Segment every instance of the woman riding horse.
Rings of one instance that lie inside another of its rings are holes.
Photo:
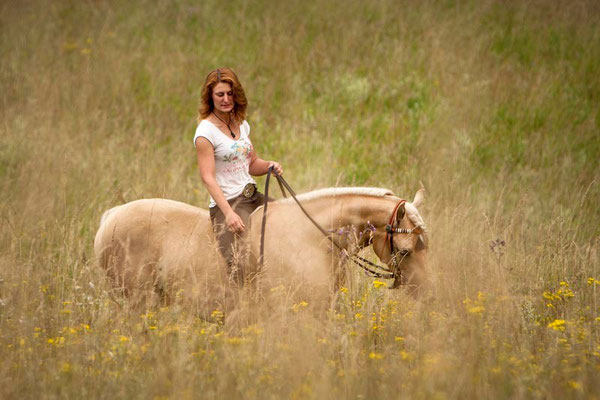
[[[417,208],[423,200],[422,190],[417,193],[412,203],[395,196],[388,190],[376,188],[329,188],[306,193],[297,197],[317,224],[323,228],[342,249],[335,247],[303,213],[292,199],[270,202],[267,213],[268,226],[265,237],[264,268],[256,269],[261,233],[260,228],[264,207],[260,207],[251,215],[246,234],[248,245],[247,281],[259,299],[285,292],[287,301],[308,301],[311,305],[327,304],[343,285],[348,285],[347,273],[350,267],[344,260],[371,245],[375,254],[394,274],[392,288],[405,287],[416,295],[428,292],[432,275],[426,263],[426,230]],[[180,299],[201,314],[209,316],[214,309],[229,310],[236,307],[237,290],[229,281],[226,263],[219,251],[208,211],[180,202],[159,198],[137,200],[111,208],[103,214],[94,243],[94,251],[99,264],[108,274],[116,289],[131,297],[134,304],[145,305],[171,302]]]
[[[250,214],[258,207],[264,204],[264,195],[257,190],[256,183],[251,175],[256,176],[266,175],[271,165],[277,173],[282,174],[283,170],[279,163],[262,159],[258,157],[250,139],[250,127],[246,119],[247,100],[243,88],[234,72],[228,68],[220,68],[209,73],[203,87],[198,119],[199,124],[194,135],[194,144],[196,148],[198,165],[202,181],[210,195],[210,217],[220,250],[227,262],[229,273],[234,276],[238,284],[243,282],[242,270],[239,266],[240,245]]]

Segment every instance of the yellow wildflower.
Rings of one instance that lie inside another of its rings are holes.
[[[224,314],[222,311],[218,310],[214,310],[211,314],[211,317],[219,323],[222,323],[223,317],[224,319]]]
[[[285,287],[284,285],[281,285],[274,287],[270,289],[270,292],[278,292],[285,291]]]
[[[386,286],[385,282],[383,282],[378,280],[374,280],[373,282],[373,286],[378,289]]]
[[[407,361],[411,361],[413,357],[412,355],[407,352],[403,350],[399,352],[402,360]]]
[[[542,296],[546,299],[550,301],[555,300],[560,300],[560,296],[556,295],[553,293],[546,291],[545,291]]]
[[[561,319],[556,319],[556,320],[548,324],[547,327],[557,331],[564,331],[565,329],[565,325],[566,321]]]
[[[384,355],[380,353],[372,352],[370,352],[369,357],[371,359],[383,359],[384,357]]]
[[[261,328],[255,324],[253,325],[251,325],[246,328],[242,329],[242,332],[246,334],[253,334],[257,336],[261,335],[264,331],[265,330]]]
[[[308,303],[305,301],[301,301],[300,303],[296,304],[294,304],[292,308],[294,312],[298,312],[301,308],[304,308],[308,306]]]
[[[70,364],[65,362],[65,363],[62,364],[61,368],[61,372],[66,373],[70,372],[71,370],[71,366]]]
[[[472,306],[474,307],[469,307],[468,310],[469,313],[474,314],[481,315],[485,309],[483,306]]]
[[[227,339],[227,341],[228,343],[234,345],[240,345],[243,341],[243,339],[239,337],[231,337]]]

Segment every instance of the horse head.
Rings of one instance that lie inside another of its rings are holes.
[[[422,202],[424,189],[420,189],[416,194],[412,203],[401,201],[397,203],[386,226],[379,227],[374,231],[371,238],[374,251],[380,260],[388,265],[396,277],[392,287],[396,288],[405,283],[417,286],[419,285],[420,277],[423,273],[425,251],[427,247],[427,240],[424,222],[419,213],[417,208]]]

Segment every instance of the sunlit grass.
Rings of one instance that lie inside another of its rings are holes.
[[[510,3],[490,1],[402,2],[321,1],[255,2],[49,2],[37,1],[0,4],[0,379],[0,397],[237,398],[591,398],[600,395],[599,285],[600,167],[600,13],[594,1]],[[239,326],[226,326],[224,310],[215,309],[206,321],[178,305],[139,311],[114,292],[93,258],[92,243],[102,210],[142,197],[166,197],[205,207],[209,200],[197,174],[192,143],[200,87],[208,71],[224,65],[234,67],[247,90],[252,138],[260,155],[283,162],[287,179],[298,192],[326,186],[363,185],[386,187],[409,199],[422,182],[429,192],[422,210],[431,235],[429,258],[436,280],[434,298],[422,303],[354,270],[327,315],[315,315],[310,297],[290,303],[284,293],[270,292],[277,305],[242,305]]]

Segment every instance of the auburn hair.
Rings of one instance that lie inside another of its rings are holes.
[[[202,90],[200,107],[198,117],[198,122],[208,117],[214,111],[214,104],[212,98],[212,93],[215,86],[220,82],[229,83],[232,89],[233,95],[234,107],[231,112],[233,119],[240,123],[246,118],[247,101],[244,90],[235,73],[229,68],[220,68],[210,72],[207,76]]]

